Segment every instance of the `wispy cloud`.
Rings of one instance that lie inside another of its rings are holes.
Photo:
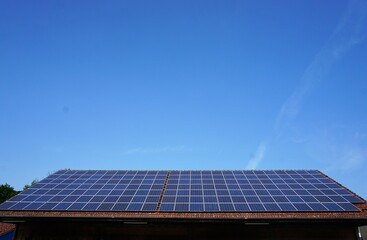
[[[344,54],[354,46],[366,39],[366,31],[367,1],[361,0],[352,0],[349,5],[344,15],[341,19],[338,25],[324,46],[316,55],[313,61],[309,64],[300,80],[300,83],[283,104],[280,109],[275,120],[273,131],[270,135],[269,141],[273,141],[279,138],[289,126],[292,121],[298,116],[304,103],[311,92],[327,75],[336,61],[341,58]],[[249,160],[248,168],[256,168],[262,161],[266,146],[263,142],[259,147],[257,151],[259,154]]]
[[[313,134],[312,139],[309,143],[309,155],[317,161],[321,160],[321,164],[324,165],[324,170],[327,172],[331,172],[335,171],[348,173],[359,169],[367,163],[367,159],[366,138],[359,132],[366,132],[366,126],[360,125],[351,127],[344,125],[334,125],[330,126],[321,133],[317,132]]]
[[[328,159],[323,160],[326,165],[324,171],[327,172],[335,172],[333,171],[342,172],[349,172],[360,169],[363,164],[367,162],[367,151],[364,149],[357,146],[342,146],[339,145],[335,146],[329,146]]]
[[[347,171],[349,171],[357,169],[360,165],[366,161],[367,156],[366,151],[365,151],[361,149],[347,149],[349,150],[345,152],[343,157],[341,160],[342,164],[341,165],[342,170]]]
[[[315,57],[311,64],[306,69],[300,81],[300,83],[294,91],[284,103],[281,108],[276,119],[274,129],[275,134],[278,138],[289,124],[299,113],[304,102],[310,93],[325,77],[329,72],[335,62],[345,54],[346,52],[366,38],[365,34],[367,10],[367,1],[356,0],[351,2],[346,12],[340,21],[334,32],[325,45]]]
[[[172,146],[154,147],[138,147],[125,150],[123,153],[127,155],[140,154],[161,154],[173,152],[179,152],[186,151],[190,150],[183,145],[179,145],[177,146]]]
[[[252,169],[256,169],[260,163],[263,159],[265,155],[266,149],[266,144],[264,143],[260,143],[258,147],[255,154],[249,161],[246,167],[246,169],[250,170]]]

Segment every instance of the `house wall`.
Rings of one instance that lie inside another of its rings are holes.
[[[359,232],[361,239],[362,240],[367,240],[367,225],[359,227]]]
[[[0,234],[0,240],[12,240],[14,235],[14,230],[12,230],[4,234]]]
[[[26,223],[18,224],[15,240],[37,240],[50,239],[54,240],[69,239],[97,240],[102,239],[151,240],[162,240],[169,239],[182,240],[187,239],[194,240],[198,239],[203,240],[208,239],[212,240],[219,239],[233,240],[256,239],[270,240],[285,239],[299,239],[304,240],[309,239],[316,240],[320,239],[347,240],[356,239],[355,227],[339,223],[329,224],[314,224],[306,223],[302,224],[292,223],[275,223],[267,225],[247,225],[244,223],[230,223],[226,222],[216,223],[185,223],[181,222],[171,223],[126,224],[122,222],[63,222],[44,222]]]

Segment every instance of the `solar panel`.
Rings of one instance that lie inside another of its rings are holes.
[[[227,212],[236,211],[250,211],[254,212],[271,211],[360,211],[353,203],[361,203],[364,201],[357,197],[324,175],[317,171],[311,170],[300,170],[298,171],[171,171],[169,177],[161,204],[160,211],[173,211],[178,212],[193,211],[197,209],[204,212],[214,212],[223,211]],[[186,203],[188,207],[182,207],[182,201]]]
[[[0,210],[64,211],[135,211],[188,212],[259,212],[270,211],[274,212],[291,211],[332,211],[361,211],[352,203],[363,203],[364,201],[349,191],[318,171],[310,170],[286,171],[134,171],[82,171],[62,170],[51,175],[32,187],[0,205]]]
[[[0,205],[0,209],[5,210],[35,210],[80,211],[156,211],[168,171],[65,171],[56,172],[35,185],[6,202]]]

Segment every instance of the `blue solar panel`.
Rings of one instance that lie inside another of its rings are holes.
[[[281,209],[278,204],[274,203],[265,203],[263,204],[266,210],[269,211],[281,211]]]
[[[267,211],[358,211],[359,209],[352,204],[355,203],[362,203],[362,200],[321,173],[317,171],[310,171],[303,170],[299,171],[171,171],[162,200],[160,211],[195,211],[193,209],[201,209],[201,205],[197,206],[198,203],[203,203],[204,207],[203,212],[229,211],[254,211],[258,212]],[[182,203],[187,203],[189,207],[181,207]]]
[[[62,202],[58,204],[52,209],[55,210],[64,210],[69,208],[72,203],[66,203]]]
[[[292,205],[294,204],[288,203],[278,203],[279,206],[282,211],[294,211],[298,210]]]
[[[260,211],[265,211],[265,209],[263,205],[264,204],[258,203],[250,203],[249,206],[252,212],[253,211],[257,212]]]
[[[167,174],[167,171],[69,171],[63,170],[51,175],[29,189],[12,198],[7,202],[0,205],[0,209],[5,210],[35,210],[80,211],[156,211],[164,185]]]
[[[303,170],[299,171],[79,171],[63,170],[51,175],[35,185],[4,203],[0,204],[0,210],[85,211],[151,211],[174,212],[216,212],[220,211],[229,212],[298,211],[360,211],[353,203],[360,203],[364,201],[320,172]]]

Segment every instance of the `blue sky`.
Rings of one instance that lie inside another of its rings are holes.
[[[19,190],[34,179],[42,179],[50,173],[62,168],[81,169],[319,169],[367,199],[367,144],[367,0],[242,1],[9,1],[0,2],[0,183],[8,183]]]

